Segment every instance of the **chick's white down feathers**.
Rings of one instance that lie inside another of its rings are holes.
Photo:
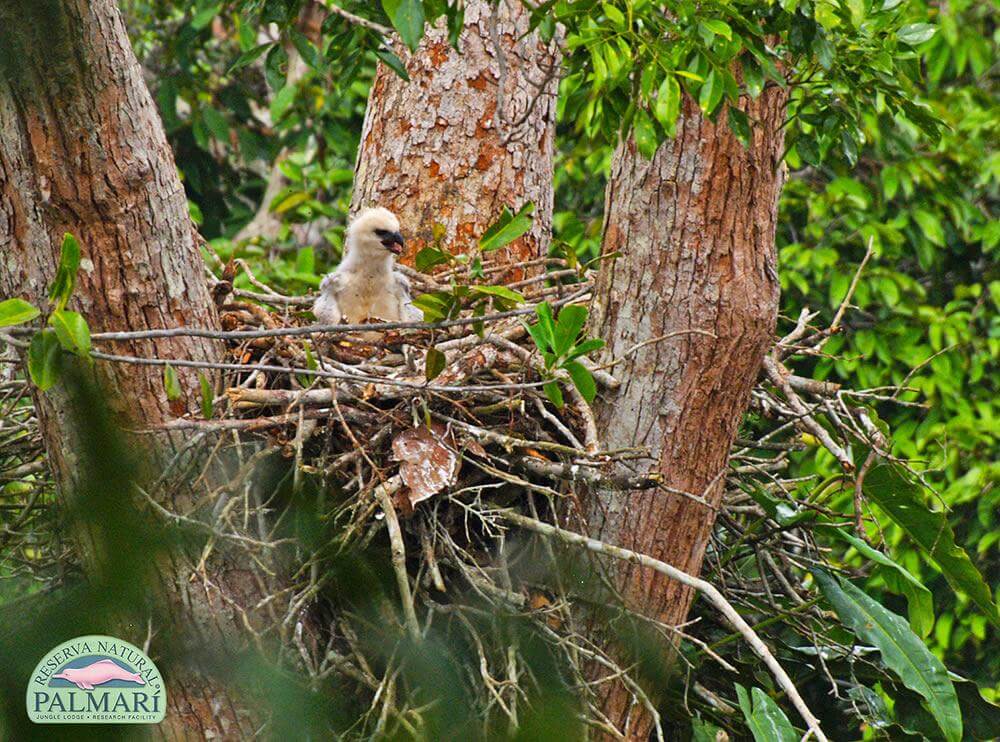
[[[384,208],[371,208],[360,211],[348,227],[343,258],[337,269],[322,279],[319,296],[314,304],[313,311],[318,321],[325,324],[338,324],[344,321],[350,324],[361,323],[369,319],[388,321],[420,321],[423,313],[412,304],[409,281],[395,269],[395,255],[401,250],[403,242],[398,219],[392,212]]]

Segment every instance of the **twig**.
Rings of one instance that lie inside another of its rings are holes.
[[[418,322],[386,322],[351,324],[319,324],[295,327],[284,327],[260,330],[226,331],[184,327],[140,331],[100,332],[92,334],[91,339],[96,342],[188,337],[197,337],[222,340],[242,340],[271,337],[294,336],[305,336],[326,333],[336,334],[409,329],[432,330],[499,321],[504,319],[536,314],[533,306],[476,317],[461,317],[432,323]],[[552,303],[555,308],[572,303],[587,293],[590,287],[586,287]],[[12,334],[33,334],[34,328],[10,328]]]
[[[863,524],[863,504],[864,500],[863,491],[863,487],[864,481],[869,470],[876,459],[876,453],[873,448],[868,454],[865,460],[859,469],[855,478],[853,503],[854,509],[854,522],[855,530],[859,537],[867,541],[868,537]]]
[[[829,742],[821,728],[818,720],[811,712],[792,681],[778,661],[752,628],[715,586],[650,556],[612,545],[537,520],[509,510],[500,510],[499,515],[523,528],[621,560],[640,564],[702,593],[723,615],[741,635],[772,672],[778,684],[785,692],[807,724],[809,730],[821,742]]]
[[[769,378],[785,395],[789,404],[795,413],[799,415],[802,423],[837,459],[844,470],[848,472],[853,471],[854,465],[849,455],[811,415],[808,409],[788,382],[789,373],[782,363],[769,356],[764,357],[763,367]]]
[[[90,356],[96,359],[140,365],[165,366],[250,372],[259,371],[283,374],[295,374],[354,382],[398,387],[428,392],[448,393],[506,391],[521,389],[539,388],[548,382],[543,381],[489,385],[432,385],[424,383],[381,377],[366,376],[326,370],[261,364],[238,364],[163,358],[149,358],[109,354],[92,350]]]
[[[872,235],[869,239],[865,255],[853,277],[847,293],[841,303],[827,332],[831,336],[839,331],[840,327],[840,323],[852,299],[862,274],[867,264],[873,253],[873,242],[874,238]]]
[[[397,515],[386,484],[382,484],[375,488],[375,496],[383,510],[391,547],[392,563],[396,576],[397,583],[400,593],[406,627],[413,641],[419,641],[421,637],[416,615],[412,593],[406,568],[406,555],[405,546]]]
[[[393,29],[371,20],[364,18],[344,9],[330,0],[318,0],[322,5],[332,13],[344,19],[350,23],[375,32],[388,39],[394,38],[394,33]]]

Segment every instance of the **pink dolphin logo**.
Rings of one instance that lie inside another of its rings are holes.
[[[86,690],[93,690],[95,686],[114,680],[123,680],[145,685],[145,681],[136,673],[129,672],[110,659],[104,659],[92,663],[84,667],[78,668],[70,668],[52,676],[74,683],[78,688]]]

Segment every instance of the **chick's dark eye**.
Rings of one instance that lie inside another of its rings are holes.
[[[390,230],[379,229],[375,229],[374,231],[376,235],[380,238],[384,238],[390,234]]]

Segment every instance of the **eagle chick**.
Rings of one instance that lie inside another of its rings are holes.
[[[395,269],[395,257],[400,254],[404,243],[398,219],[391,211],[380,207],[361,210],[349,225],[345,242],[344,257],[336,270],[324,277],[320,285],[320,294],[312,308],[318,321],[325,324],[338,324],[345,320],[350,324],[358,324],[372,318],[388,321],[420,321],[423,313],[412,304],[409,281]]]

